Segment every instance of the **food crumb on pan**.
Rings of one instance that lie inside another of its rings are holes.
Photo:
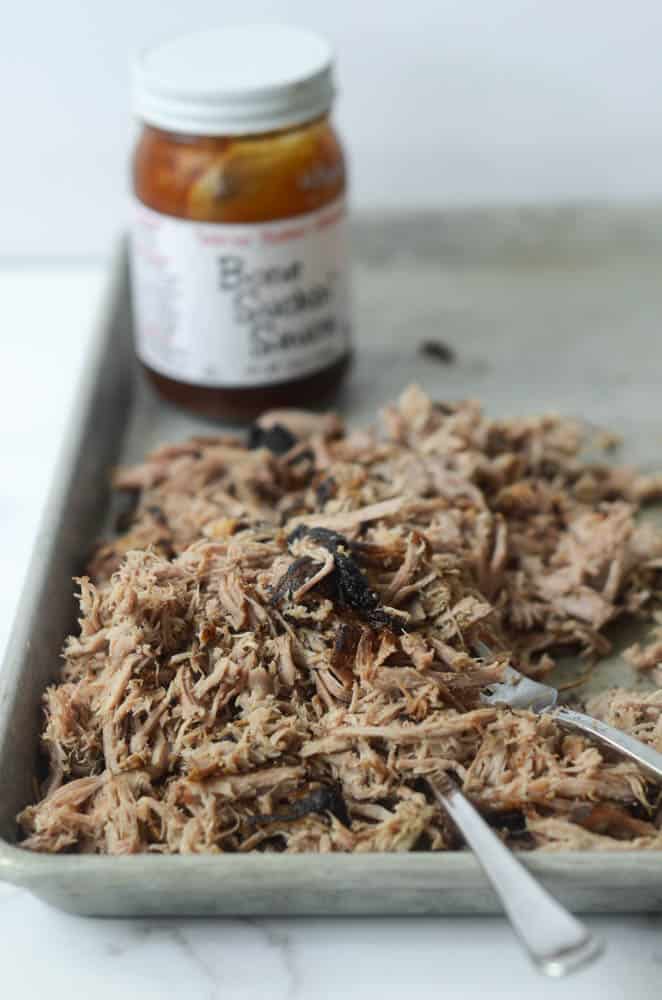
[[[443,341],[436,339],[429,339],[422,342],[419,346],[419,353],[425,357],[445,364],[451,364],[455,362],[456,358],[456,354],[453,348]]]

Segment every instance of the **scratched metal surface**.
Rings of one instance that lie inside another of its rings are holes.
[[[361,222],[354,231],[357,362],[337,405],[352,422],[370,421],[379,405],[414,380],[438,398],[478,397],[490,414],[498,415],[555,410],[619,431],[624,441],[618,459],[652,470],[662,467],[662,411],[659,404],[659,379],[662,366],[662,210],[655,208],[609,210],[595,206],[583,209],[514,209],[405,216]],[[149,447],[211,428],[209,424],[162,405],[136,375],[130,342],[131,312],[125,253],[121,246],[99,325],[99,334],[60,461],[2,676],[0,695],[0,877],[24,885],[53,904],[76,912],[100,914],[211,913],[498,913],[498,903],[472,856],[464,852],[444,855],[152,857],[36,856],[15,847],[15,813],[31,799],[37,752],[40,694],[57,672],[60,643],[75,621],[70,577],[80,570],[94,540],[108,526],[108,471],[115,462],[139,459]],[[580,911],[662,910],[662,865],[659,854],[527,854],[526,863],[566,904]],[[646,683],[618,658],[618,650],[640,630],[614,631],[615,655],[591,675],[590,688]],[[437,336],[456,351],[452,366],[424,360],[418,349],[421,340]],[[569,660],[561,674],[574,677],[583,667]]]

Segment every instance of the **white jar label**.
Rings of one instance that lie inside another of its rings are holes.
[[[234,387],[266,385],[304,376],[327,367],[347,353],[350,336],[347,229],[345,202],[340,200],[316,212],[271,223],[249,224],[221,224],[185,220],[155,212],[136,200],[132,230],[132,277],[136,348],[139,358],[153,370],[180,381],[207,386]]]

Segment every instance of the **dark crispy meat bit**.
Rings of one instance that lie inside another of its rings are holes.
[[[287,428],[277,423],[267,429],[257,424],[253,424],[249,431],[248,447],[251,449],[266,448],[276,455],[283,455],[296,445],[297,439]]]
[[[335,566],[334,572],[322,583],[323,590],[338,606],[355,612],[366,624],[377,630],[386,628],[396,633],[403,632],[403,622],[380,607],[379,596],[373,591],[366,576],[357,563],[352,553],[355,548],[349,540],[339,533],[322,527],[310,528],[304,524],[297,527],[288,537],[288,542],[291,546],[295,541],[306,538],[333,554]],[[315,567],[319,569],[319,564],[315,563]]]
[[[494,812],[487,814],[486,819],[490,824],[498,829],[507,831],[511,834],[522,834],[526,832],[526,822],[523,813],[518,810],[509,810],[501,812]]]
[[[336,495],[337,487],[336,482],[332,476],[328,476],[319,483],[315,488],[315,497],[319,507],[323,507],[329,499]]]
[[[291,599],[292,595],[301,587],[321,568],[321,564],[317,562],[307,555],[295,560],[280,579],[274,589],[271,600],[273,604],[277,604],[286,599]]]
[[[424,341],[420,344],[419,351],[424,357],[446,364],[452,364],[455,360],[455,353],[452,348],[441,340],[433,339]]]
[[[296,452],[292,458],[288,460],[288,464],[294,467],[302,463],[314,463],[315,457],[313,452],[310,448],[306,448],[297,452]]]
[[[371,589],[366,577],[351,556],[346,556],[336,552],[334,556],[336,567],[336,584],[339,603],[358,612],[373,612],[378,606],[380,597]]]
[[[332,530],[319,527],[311,528],[304,524],[301,524],[291,532],[287,539],[289,545],[305,537],[335,554],[340,548],[352,551],[351,543],[341,534]]]
[[[362,619],[371,627],[376,630],[387,629],[396,634],[400,634],[406,631],[404,621],[388,613],[384,608],[375,608],[362,615]]]
[[[335,563],[335,571],[334,576],[337,602],[342,606],[361,612],[371,612],[379,606],[379,597],[371,588],[367,578],[356,562],[353,556],[347,554],[342,550],[351,551],[351,545],[344,536],[332,530],[321,528],[309,528],[305,525],[300,525],[290,535],[287,542],[291,543],[302,538],[306,538],[333,554]]]
[[[349,827],[351,823],[346,804],[339,785],[323,785],[316,789],[308,795],[293,801],[290,808],[287,812],[269,815],[265,814],[258,814],[251,818],[255,823],[292,822],[312,813],[329,813],[335,816],[344,826]]]

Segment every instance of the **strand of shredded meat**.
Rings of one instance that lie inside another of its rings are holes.
[[[623,614],[653,617],[659,605],[662,535],[634,519],[640,505],[662,493],[662,480],[581,460],[582,429],[557,417],[488,421],[476,403],[436,404],[413,386],[383,412],[382,429],[345,431],[339,419],[285,411],[259,422],[248,447],[224,435],[159,448],[140,466],[118,470],[115,486],[132,500],[117,537],[100,547],[80,585],[80,632],[66,640],[61,678],[45,692],[43,742],[49,769],[38,801],[19,816],[29,850],[90,852],[383,851],[456,848],[456,834],[433,804],[422,778],[449,771],[511,844],[531,848],[662,848],[661,816],[653,791],[633,764],[604,756],[594,744],[561,732],[550,718],[480,703],[480,690],[500,678],[507,662],[538,677],[551,668],[556,651],[569,647],[596,658],[610,649],[604,628]],[[662,694],[618,691],[596,700],[588,709],[662,749]],[[662,643],[629,654],[644,670],[659,666]],[[475,655],[479,639],[497,652],[487,661]]]

